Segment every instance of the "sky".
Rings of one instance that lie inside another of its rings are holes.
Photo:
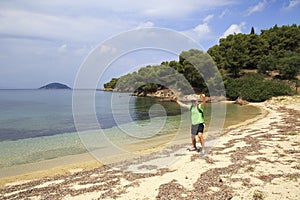
[[[191,38],[199,44],[204,51],[217,44],[219,39],[233,33],[250,33],[251,27],[254,27],[256,33],[260,34],[261,30],[269,29],[276,24],[279,26],[296,24],[300,26],[300,0],[253,0],[249,1],[237,0],[145,0],[61,0],[42,1],[38,0],[0,0],[0,89],[12,89],[16,88],[23,89],[37,88],[51,82],[58,82],[73,86],[80,68],[92,51],[105,41],[127,31],[143,28],[150,28],[154,27],[172,30]],[[129,61],[139,58],[139,65],[154,63],[158,64],[165,60],[176,59],[177,55],[158,54],[149,60],[144,56],[152,56],[148,53],[136,57],[128,55],[125,60],[114,62],[120,65],[132,65],[138,63]],[[117,77],[124,74],[125,70],[108,70],[107,81],[112,77]],[[99,87],[104,83],[100,82]]]

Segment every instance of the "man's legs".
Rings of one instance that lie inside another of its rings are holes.
[[[202,152],[205,152],[205,148],[204,141],[203,133],[199,132],[198,135],[200,143],[202,147]]]
[[[192,144],[195,149],[197,149],[196,144],[196,140],[195,135],[191,134]]]

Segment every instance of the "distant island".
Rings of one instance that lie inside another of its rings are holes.
[[[71,88],[64,84],[58,83],[54,82],[56,83],[51,83],[41,87],[38,89],[71,89]]]

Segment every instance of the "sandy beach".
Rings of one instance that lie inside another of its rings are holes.
[[[101,166],[95,167],[97,163],[82,164],[82,167],[78,166],[69,167],[67,172],[54,176],[39,178],[33,176],[29,179],[21,176],[3,180],[0,195],[0,199],[273,199],[300,199],[300,96],[292,97],[277,97],[262,103],[252,104],[259,107],[264,111],[257,118],[249,120],[241,124],[229,127],[223,131],[217,142],[212,145],[207,155],[203,158],[200,153],[186,151],[186,144],[167,146],[162,150],[139,158],[109,166]]]

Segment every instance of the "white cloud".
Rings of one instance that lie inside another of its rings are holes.
[[[71,86],[76,73],[77,68],[80,64],[85,56],[74,56],[73,52],[68,50],[65,54],[60,54],[58,51],[59,46],[53,43],[49,41],[18,38],[8,38],[0,40],[1,64],[1,72],[0,74],[2,87],[7,88],[36,88],[47,82],[59,79]],[[64,48],[64,44],[59,47]]]
[[[68,45],[64,44],[62,45],[58,48],[58,52],[61,53],[66,53],[67,51],[67,46]]]
[[[212,37],[211,29],[207,23],[203,23],[198,25],[192,29],[184,31],[182,33],[192,38],[197,41],[211,39]]]
[[[97,40],[99,38],[107,37],[113,34],[129,28],[129,26],[124,23],[120,21],[115,21],[112,24],[109,20],[83,16],[75,18],[70,17],[66,16],[56,16],[43,13],[35,13],[26,11],[14,10],[8,10],[0,9],[0,12],[2,16],[0,19],[0,33],[10,36],[19,37],[24,37],[37,38],[49,40],[65,40],[73,42],[85,42],[93,40]]]
[[[102,45],[100,48],[100,53],[103,54],[115,54],[117,51],[118,50],[114,47],[109,46],[105,45]]]
[[[190,19],[195,20],[195,16],[208,10],[234,4],[238,0],[211,0],[207,1],[191,0],[154,0],[150,1],[130,0],[115,1],[109,0],[92,0],[88,1],[78,0],[53,0],[49,1],[27,0],[16,0],[12,1],[0,1],[0,67],[6,66],[15,70],[10,77],[8,75],[2,85],[10,85],[14,74],[17,80],[21,70],[27,71],[30,67],[34,75],[40,77],[44,80],[49,80],[56,76],[61,69],[68,69],[64,76],[71,82],[74,74],[76,74],[77,67],[92,48],[92,47],[113,36],[121,32],[127,31],[135,28],[159,26],[176,29],[176,25],[186,22]],[[187,31],[194,39],[199,40],[210,38],[212,34],[208,23],[213,17],[213,15],[207,15],[199,25]],[[41,70],[41,66],[54,72],[52,78],[45,78],[45,69]],[[104,47],[103,51],[110,52],[115,50]],[[0,80],[4,80],[2,76],[0,76]],[[190,24],[185,24],[186,28]]]
[[[267,0],[264,0],[260,2],[256,5],[251,7],[247,10],[247,16],[249,16],[256,12],[258,12],[264,10],[264,8],[265,8],[267,4]]]
[[[206,33],[207,34],[209,34],[211,32],[209,27],[207,23],[203,23],[205,24],[200,24],[193,29],[197,34],[200,38],[207,37]]]
[[[203,23],[201,24],[199,24],[195,27],[191,29],[183,31],[182,33],[192,38],[197,41],[212,39],[213,36],[212,35],[211,29],[208,24],[208,23],[212,18],[213,20],[214,15],[210,14],[211,15],[207,15],[203,20]]]
[[[0,3],[0,4],[9,8],[19,8],[29,10],[33,12],[44,12],[68,15],[68,14],[75,15],[83,14],[106,15],[112,15],[115,13],[122,14],[126,14],[128,18],[131,14],[137,17],[145,16],[152,17],[162,17],[173,18],[186,16],[193,12],[197,12],[223,6],[230,5],[236,2],[238,0],[211,0],[207,1],[191,0],[174,0],[171,2],[168,0],[153,0],[149,1],[131,0],[114,1],[110,0],[91,0],[87,2],[83,0],[71,0],[73,1],[65,0],[39,1],[37,0],[26,0],[26,2],[22,0],[16,0],[12,2],[8,1]]]
[[[89,55],[87,54],[93,50],[91,49],[95,49],[94,48],[93,46],[89,46],[83,45],[85,46],[81,46],[79,47],[74,49],[74,55],[77,57],[83,57]]]
[[[211,14],[207,16],[203,19],[204,24],[205,23],[207,23],[215,16]]]
[[[0,1],[0,34],[8,36],[31,38],[38,38],[48,40],[57,40],[67,42],[91,43],[100,42],[104,39],[121,32],[135,28],[146,27],[160,26],[159,21],[181,20],[188,17],[196,13],[210,9],[233,4],[236,0],[211,0],[207,1],[189,0],[175,0],[171,2],[168,0],[155,0],[149,1],[127,0],[122,1],[100,0],[92,0],[88,2],[81,0],[75,0],[71,1],[65,0],[40,1],[34,0],[27,0],[26,2],[21,0],[12,1]],[[213,15],[208,15],[203,21],[204,24],[213,18]],[[145,18],[148,19],[145,23]]]
[[[29,0],[25,2],[21,0],[15,0],[14,2],[8,1],[0,1],[0,33],[6,37],[12,37],[25,38],[35,40],[37,39],[56,42],[60,44],[65,43],[73,45],[73,44],[88,45],[98,43],[119,33],[136,28],[147,27],[160,26],[160,21],[170,24],[172,20],[180,20],[201,11],[231,4],[235,1],[233,0],[226,0],[222,1],[216,0],[205,1],[191,0],[175,0],[171,3],[167,0],[140,1],[134,0],[118,1],[104,0],[100,1],[96,0],[89,1],[89,4],[81,0],[76,0],[72,1],[62,0],[45,1]],[[207,23],[215,16],[211,14],[203,18],[203,23],[191,30],[196,38],[205,38],[210,33],[210,29]],[[146,17],[149,21],[144,21]]]
[[[236,33],[236,34],[238,33],[242,33],[242,30],[245,26],[245,22],[242,22],[242,23],[238,25],[239,24],[233,24],[225,31],[221,37],[222,38],[226,38],[228,35]]]
[[[231,12],[227,9],[225,9],[219,16],[219,18],[222,18],[226,15],[230,13]]]
[[[124,1],[123,5],[115,6],[116,10],[123,12],[132,12],[142,16],[146,16],[150,17],[159,18],[163,17],[169,19],[174,19],[179,18],[186,17],[192,13],[200,12],[203,11],[214,8],[232,4],[235,1],[231,0],[222,0],[224,1],[216,0],[203,1],[195,0],[174,0],[171,2],[168,0],[156,0],[146,1],[130,0],[128,1]],[[110,5],[112,3],[107,3],[106,5],[111,7],[115,7]],[[113,2],[115,1],[110,1]]]
[[[143,22],[139,24],[137,28],[147,28],[154,27],[154,23],[149,21],[145,22]]]
[[[288,5],[285,5],[283,8],[287,10],[288,10],[292,9],[296,7],[300,4],[300,0],[290,0]]]

